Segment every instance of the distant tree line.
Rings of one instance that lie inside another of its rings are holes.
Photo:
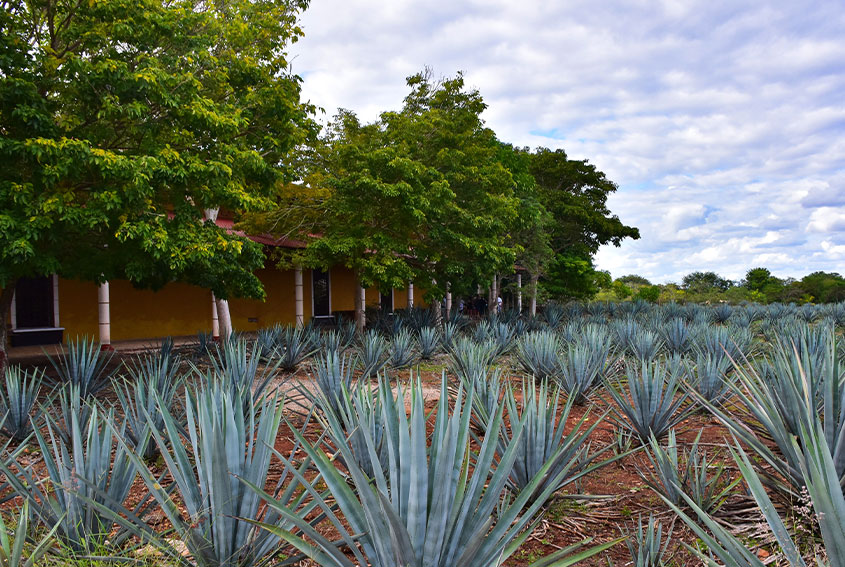
[[[829,303],[845,301],[845,279],[840,273],[819,271],[807,275],[800,279],[776,277],[768,268],[758,267],[749,270],[743,279],[735,281],[722,277],[711,271],[696,271],[685,276],[680,283],[654,284],[640,275],[627,275],[605,283],[594,298],[602,300],[643,300],[655,302],[674,301],[712,302],[721,301],[736,303],[743,301],[753,301],[763,303]]]

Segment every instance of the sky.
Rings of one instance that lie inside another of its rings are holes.
[[[620,186],[607,205],[626,224],[639,227],[642,239],[601,247],[595,265],[616,277],[637,273],[657,283],[677,282],[693,271],[713,271],[737,281],[752,267],[768,267],[777,277],[799,277],[818,270],[845,273],[845,6],[841,1],[684,1],[398,0],[313,0],[301,19],[306,36],[291,48],[292,70],[303,78],[303,97],[325,110],[327,119],[341,107],[355,112],[365,121],[375,120],[381,111],[398,109],[408,91],[404,78],[430,67],[436,75],[451,76],[463,71],[467,86],[478,89],[488,106],[482,117],[501,140],[520,146],[563,148],[571,159],[588,159]]]

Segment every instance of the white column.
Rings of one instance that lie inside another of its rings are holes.
[[[295,288],[295,312],[296,326],[301,328],[304,324],[304,295],[303,274],[301,266],[297,266],[294,270]]]
[[[414,306],[414,292],[413,281],[408,281],[407,294],[408,292],[407,299],[407,307],[411,310]]]
[[[102,350],[111,350],[110,327],[110,307],[109,284],[107,281],[98,286],[98,308],[99,338]]]
[[[522,311],[522,275],[517,273],[517,309],[520,314]]]
[[[216,341],[219,340],[220,334],[219,318],[218,313],[216,297],[212,291],[212,340]]]
[[[449,317],[451,313],[452,305],[452,295],[450,289],[450,285],[447,281],[446,287],[445,302],[445,308],[446,316]]]
[[[533,273],[530,277],[530,287],[531,285],[530,294],[531,298],[530,303],[530,316],[536,316],[537,300],[537,292],[538,276]]]

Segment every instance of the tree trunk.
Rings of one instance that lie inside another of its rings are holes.
[[[8,331],[8,319],[11,308],[11,304],[16,284],[17,279],[13,279],[7,282],[7,286],[0,293],[0,377],[4,374],[8,361],[7,350],[9,334]]]
[[[366,300],[366,291],[360,283],[360,280],[356,282],[355,301],[355,321],[357,332],[363,332],[365,328],[366,324],[365,304]]]
[[[231,337],[233,331],[228,301],[223,299],[216,299],[219,322],[220,333],[221,341],[225,342],[227,340]]]
[[[537,293],[538,275],[535,274],[531,274],[530,279],[530,316],[536,316],[537,306]]]

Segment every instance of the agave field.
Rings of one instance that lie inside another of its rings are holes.
[[[9,367],[0,383],[0,481],[0,566],[9,567],[44,565],[254,566],[449,567],[612,565],[845,566],[845,305],[714,305],[625,303],[548,304],[536,318],[507,312],[478,321],[416,309],[377,319],[363,334],[343,323],[334,329],[275,327],[215,344],[202,335],[195,344],[164,343],[144,353],[113,355],[86,338],[69,342],[67,352],[42,366]]]

